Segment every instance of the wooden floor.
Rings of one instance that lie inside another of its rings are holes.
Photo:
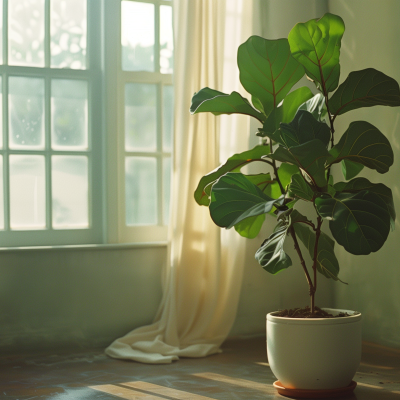
[[[0,356],[0,399],[20,400],[49,399],[55,400],[128,399],[174,399],[189,400],[224,399],[228,400],[239,399],[253,400],[264,399],[285,399],[276,393],[272,385],[275,379],[268,366],[265,349],[265,338],[228,341],[223,347],[223,353],[200,359],[182,359],[169,365],[149,365],[112,359],[105,356],[101,349],[88,351],[62,352],[54,352],[43,354]],[[355,378],[358,384],[353,395],[346,398],[364,400],[400,400],[400,350],[392,350],[367,343],[364,347],[362,363]]]

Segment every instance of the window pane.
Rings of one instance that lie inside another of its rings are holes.
[[[8,35],[9,57],[9,65],[39,66],[44,66],[44,0],[8,0],[8,16],[9,26]]]
[[[0,155],[0,229],[4,229],[4,201],[3,182],[3,157],[4,156]]]
[[[43,79],[34,78],[10,77],[9,80],[9,147],[13,149],[37,149],[44,148],[44,83]]]
[[[44,156],[18,155],[10,155],[10,221],[11,229],[36,229],[45,228],[45,160]]]
[[[0,64],[3,64],[3,0],[0,0]]]
[[[172,18],[172,6],[165,6],[161,5],[160,8],[160,73],[173,73],[173,41]]]
[[[84,156],[52,156],[52,215],[54,228],[88,228],[88,214],[88,158]]]
[[[51,89],[51,126],[52,148],[59,150],[75,149],[84,150],[88,148],[88,90],[86,81],[70,80],[52,80]]]
[[[163,211],[164,215],[164,225],[169,225],[170,204],[171,182],[171,159],[170,157],[163,159],[163,183],[164,189],[163,187],[164,195],[163,203],[164,209]]]
[[[150,4],[130,1],[121,1],[121,35],[122,57],[122,69],[128,71],[154,71],[154,46],[155,42],[154,27],[154,5]]]
[[[125,85],[125,147],[127,151],[156,151],[157,147],[157,85],[153,84],[148,84],[130,83]]]
[[[172,142],[173,120],[173,96],[174,98],[173,90],[173,86],[164,86],[163,89],[163,150],[168,152],[172,152]]]
[[[2,78],[0,75],[0,148],[3,148],[3,106],[2,108],[3,99]]]
[[[125,161],[125,175],[126,225],[157,225],[157,163],[155,158],[135,157],[127,157]]]
[[[86,64],[87,28],[87,13],[86,0],[51,0],[51,66],[59,68],[86,69]]]

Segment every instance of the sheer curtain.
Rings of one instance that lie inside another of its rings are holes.
[[[233,231],[222,231],[212,222],[207,208],[198,206],[194,201],[193,194],[199,179],[219,165],[220,160],[248,148],[249,120],[247,116],[232,116],[216,117],[210,114],[189,115],[191,98],[195,92],[206,86],[229,93],[234,90],[241,91],[236,62],[237,47],[253,33],[253,16],[258,14],[257,0],[174,0],[175,64],[175,124],[174,157],[169,259],[163,282],[163,298],[153,324],[138,328],[112,343],[106,350],[106,354],[115,358],[128,359],[148,363],[169,363],[181,357],[201,357],[220,352],[219,347],[228,335],[234,321],[241,288],[244,260],[245,240]]]

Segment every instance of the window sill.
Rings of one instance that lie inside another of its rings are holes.
[[[10,252],[32,251],[64,250],[62,251],[69,250],[75,251],[88,250],[112,250],[125,249],[144,248],[148,248],[167,247],[168,243],[167,241],[160,241],[156,242],[130,243],[122,243],[100,244],[71,245],[42,246],[35,246],[13,247],[0,247],[0,252]]]

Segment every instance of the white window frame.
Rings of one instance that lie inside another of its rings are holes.
[[[48,246],[105,243],[104,214],[105,206],[102,181],[95,178],[93,171],[102,171],[103,177],[102,162],[104,136],[103,121],[99,118],[93,118],[94,115],[102,115],[102,72],[101,33],[102,8],[97,0],[87,0],[87,61],[86,70],[50,68],[50,0],[45,0],[45,67],[35,67],[0,65],[0,73],[2,77],[3,115],[3,147],[0,152],[3,156],[3,175],[4,215],[5,229],[0,231],[0,247],[16,247],[42,245]],[[89,191],[89,228],[77,229],[53,229],[51,225],[52,213],[51,182],[51,154],[70,155],[88,155],[89,161],[88,169]],[[46,229],[10,230],[9,177],[9,167],[8,156],[12,154],[36,154],[45,156],[46,192]],[[89,150],[84,152],[74,151],[55,151],[50,148],[50,120],[51,110],[50,87],[52,79],[65,79],[84,80],[88,82],[88,128]],[[44,105],[45,121],[45,136],[46,146],[44,150],[8,150],[8,80],[10,76],[43,78],[45,85]],[[8,58],[8,33],[6,28],[8,25],[8,14],[7,3],[13,0],[3,0],[3,56],[4,64]]]
[[[3,172],[5,229],[0,231],[0,247],[9,247],[98,245],[120,243],[129,243],[166,244],[168,227],[163,224],[163,200],[164,196],[162,163],[158,161],[158,224],[153,226],[127,226],[125,219],[125,156],[140,154],[125,152],[124,115],[125,83],[147,83],[158,84],[159,90],[158,137],[158,149],[162,140],[162,87],[173,83],[171,74],[129,71],[122,71],[121,63],[121,0],[87,0],[87,57],[86,70],[50,68],[50,0],[45,0],[45,68],[18,66],[0,65],[0,73],[2,77],[3,113],[3,148],[0,152],[3,156]],[[89,151],[83,153],[89,155],[89,228],[77,229],[51,229],[52,212],[51,207],[51,154],[83,155],[81,151],[53,151],[49,146],[51,133],[50,116],[50,87],[52,79],[80,79],[88,81],[88,109]],[[10,230],[9,177],[8,154],[27,154],[46,155],[46,230]],[[8,87],[8,76],[33,77],[43,78],[45,82],[45,128],[46,148],[42,151],[7,150],[8,138]],[[8,58],[8,39],[6,29],[8,20],[7,1],[13,0],[3,0],[3,57],[4,63]],[[158,11],[160,5],[172,6],[172,0],[140,0],[154,5]],[[150,155],[160,158],[171,157],[170,153],[159,151]],[[155,37],[159,39],[159,15],[156,11]],[[157,39],[155,49],[157,59],[155,65],[159,65],[159,48]]]
[[[125,218],[125,156],[155,156],[159,159],[171,156],[170,153],[159,151],[153,153],[125,152],[125,121],[124,117],[125,99],[125,83],[146,83],[157,84],[159,89],[158,95],[159,109],[157,125],[158,129],[158,149],[162,149],[162,86],[167,85],[172,85],[172,74],[163,74],[158,71],[154,72],[136,71],[122,71],[121,40],[121,0],[106,0],[104,10],[108,22],[105,26],[105,55],[107,118],[107,131],[111,132],[116,125],[117,129],[117,142],[112,134],[108,135],[107,144],[108,175],[107,196],[109,208],[108,219],[108,239],[110,243],[133,242],[137,243],[150,242],[162,242],[167,240],[168,227],[163,224],[163,201],[164,195],[163,190],[161,161],[158,162],[158,224],[146,226],[127,226]],[[172,2],[167,0],[135,0],[145,3],[155,4],[155,66],[159,66],[159,18],[159,6],[163,5],[172,6]],[[117,47],[112,43],[118,43]]]

